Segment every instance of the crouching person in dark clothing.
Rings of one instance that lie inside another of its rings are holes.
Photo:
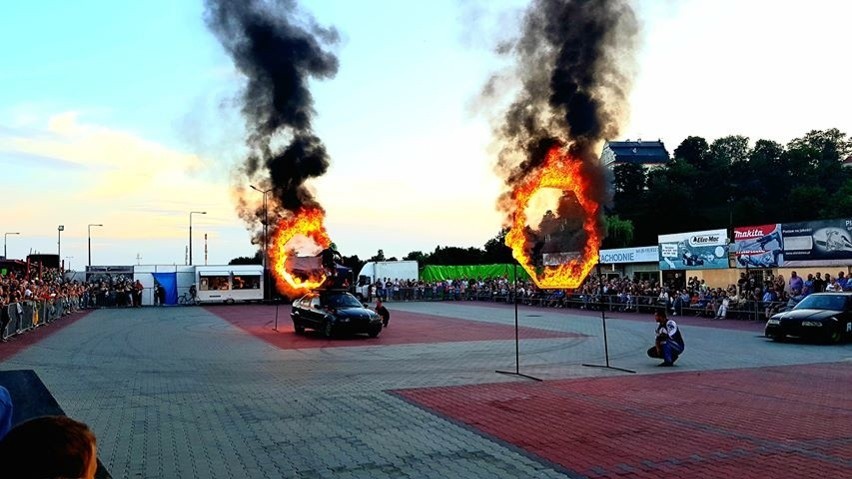
[[[676,322],[667,318],[664,311],[658,310],[655,314],[655,319],[657,323],[655,346],[650,348],[647,352],[649,357],[663,359],[664,361],[659,365],[664,367],[673,366],[674,362],[678,359],[679,355],[683,353],[685,346],[681,332],[678,328]]]
[[[387,327],[389,322],[390,317],[390,313],[387,309],[382,302],[380,298],[376,304],[375,311],[382,317],[383,327]]]

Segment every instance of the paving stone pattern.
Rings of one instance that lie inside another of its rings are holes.
[[[439,329],[445,317],[447,329],[482,326],[483,332],[456,342],[435,334],[426,342],[365,342],[343,340],[338,344],[294,348],[263,339],[201,307],[98,310],[5,357],[0,343],[1,369],[34,369],[69,415],[90,424],[99,439],[99,456],[114,477],[174,478],[247,477],[325,478],[438,477],[571,477],[571,471],[520,443],[502,440],[449,414],[440,416],[400,396],[398,391],[473,385],[523,384],[523,380],[493,372],[514,367],[515,344],[500,326],[515,322],[511,309],[437,303],[393,303],[389,339],[405,315],[424,315]],[[653,323],[615,318],[608,323],[611,360],[647,377],[749,367],[837,362],[852,356],[852,346],[824,347],[801,344],[776,344],[759,337],[758,332],[711,328],[684,329],[688,349],[673,371],[662,371],[643,354],[652,335]],[[581,362],[603,361],[600,319],[567,311],[521,308],[521,370],[547,379],[621,377],[618,371],[582,367]],[[258,322],[248,328],[271,328],[275,307],[268,307],[268,317],[253,307],[232,306],[226,313],[247,316]],[[839,442],[816,443],[826,455],[841,457],[848,450]],[[594,465],[610,472],[608,461]]]

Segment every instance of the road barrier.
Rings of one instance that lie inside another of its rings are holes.
[[[80,299],[75,296],[70,297],[12,303],[0,309],[0,334],[3,340],[19,335],[49,324],[69,314],[79,311],[80,307]]]

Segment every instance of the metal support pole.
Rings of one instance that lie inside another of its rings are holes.
[[[605,365],[585,364],[581,364],[586,367],[593,367],[617,370],[629,373],[635,373],[635,371],[627,369],[611,366],[610,364],[608,352],[608,343],[606,321],[606,317],[604,309],[603,292],[603,279],[601,270],[600,260],[597,265],[597,269],[599,284],[599,302],[601,313],[604,346],[605,352]]]
[[[497,370],[496,373],[520,376],[536,381],[543,381],[536,377],[520,373],[519,360],[519,323],[518,314],[517,277],[517,261],[514,265],[514,285],[513,290],[514,292],[513,296],[514,300],[514,317],[515,339],[515,371],[509,371]]]
[[[188,260],[188,264],[191,265],[193,264],[192,253],[192,214],[200,214],[207,215],[206,211],[191,211],[189,214],[189,237]]]
[[[276,303],[276,309],[275,320],[275,324],[273,329],[276,331],[278,331],[278,324],[279,308],[279,304]]]
[[[88,227],[88,266],[91,267],[91,227],[95,226],[96,227],[101,227],[104,225],[102,224],[89,224]]]

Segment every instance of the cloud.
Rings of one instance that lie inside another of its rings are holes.
[[[186,235],[189,211],[207,211],[207,215],[194,215],[193,224],[208,231],[219,226],[238,224],[231,202],[231,189],[226,178],[210,180],[205,173],[205,161],[197,155],[177,150],[130,132],[84,121],[78,112],[63,112],[29,123],[25,127],[5,125],[0,128],[0,165],[5,162],[17,171],[31,169],[35,182],[14,182],[3,187],[7,198],[0,216],[0,223],[14,224],[34,232],[45,228],[45,224],[62,223],[68,225],[66,234],[70,236],[85,236],[87,223],[104,223],[99,236],[139,241],[160,238],[182,238]]]
[[[76,163],[64,160],[65,159],[31,153],[0,150],[0,163],[12,167],[30,167],[50,169],[77,170],[85,169],[84,167]]]

